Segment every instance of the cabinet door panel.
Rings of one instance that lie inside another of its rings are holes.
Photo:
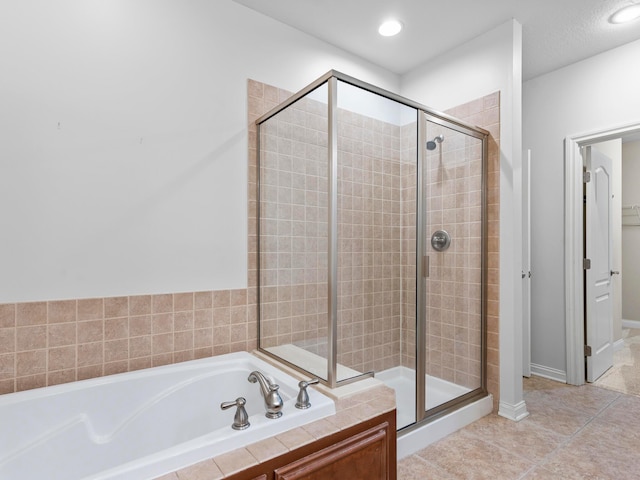
[[[275,475],[275,480],[334,480],[339,478],[350,479],[383,480],[387,479],[388,451],[388,425],[387,423],[368,430],[276,470]]]

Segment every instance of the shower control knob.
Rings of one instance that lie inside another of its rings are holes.
[[[309,400],[309,396],[307,390],[308,385],[318,384],[320,380],[316,378],[312,380],[306,381],[300,381],[298,385],[300,389],[295,406],[296,408],[301,409],[307,409],[312,406]]]
[[[438,230],[434,232],[431,238],[431,244],[433,249],[439,252],[442,252],[448,249],[451,243],[451,238],[448,232],[444,230]]]

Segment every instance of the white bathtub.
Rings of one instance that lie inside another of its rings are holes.
[[[334,402],[313,388],[308,388],[312,407],[306,410],[295,409],[298,381],[267,363],[246,352],[232,354],[0,396],[0,479],[40,480],[109,479],[141,479],[153,478],[335,413]],[[267,419],[258,384],[248,382],[247,377],[252,370],[258,370],[273,378],[279,385],[284,404],[282,418]],[[219,404],[241,396],[247,399],[246,408],[251,425],[248,429],[239,431],[232,429],[235,407],[222,411]]]

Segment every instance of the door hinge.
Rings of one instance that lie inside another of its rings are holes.
[[[589,171],[584,171],[583,174],[583,183],[589,183],[591,180],[591,172]]]
[[[583,260],[583,269],[587,270],[590,269],[591,269],[591,259],[585,258]]]
[[[429,276],[429,266],[430,268],[429,256],[425,256],[427,255],[423,256],[423,276],[424,278],[428,278]]]
[[[584,348],[584,356],[587,357],[591,357],[592,355],[592,351],[591,346],[585,345]]]

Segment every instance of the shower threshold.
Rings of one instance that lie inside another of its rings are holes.
[[[382,381],[388,386],[394,389],[396,393],[397,423],[397,428],[399,429],[415,423],[415,403],[416,399],[415,386],[415,370],[405,367],[395,367],[376,373],[376,378]],[[467,393],[471,391],[471,389],[430,375],[426,375],[425,391],[426,393],[427,410],[436,407]]]
[[[402,459],[451,434],[469,424],[491,413],[493,409],[493,399],[490,394],[484,397],[463,406],[432,421],[399,432],[397,446],[398,459]],[[395,390],[396,394],[397,424],[398,430],[415,423],[415,371],[406,367],[395,367],[376,374],[376,378]],[[427,410],[443,404],[471,391],[467,388],[438,378],[426,375],[426,392]]]

